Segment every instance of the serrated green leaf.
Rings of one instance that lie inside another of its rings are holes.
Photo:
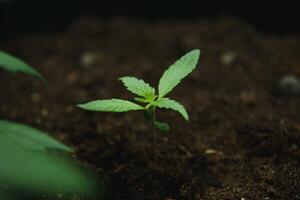
[[[167,98],[161,98],[163,99],[159,99],[156,103],[156,106],[160,108],[162,108],[171,109],[176,111],[180,113],[187,122],[189,119],[188,113],[187,112],[183,105],[182,105],[178,102],[174,100]]]
[[[156,121],[155,120],[154,124],[156,128],[162,131],[169,131],[170,129],[169,125],[166,123],[164,123]]]
[[[175,86],[181,82],[181,80],[194,70],[197,65],[200,54],[200,50],[196,49],[189,52],[182,57],[166,70],[162,76],[159,82],[158,91],[159,89],[159,98],[163,97],[172,90]]]
[[[35,150],[41,150],[52,149],[65,151],[72,152],[73,150],[60,142],[51,137],[47,134],[39,130],[29,126],[21,124],[3,120],[0,120],[0,135],[4,135],[19,145],[26,149]]]
[[[37,77],[46,83],[46,81],[44,77],[37,71],[26,63],[11,55],[2,51],[0,51],[0,68],[2,68],[5,70],[16,73],[16,72],[20,72],[24,73]]]
[[[132,110],[144,110],[144,107],[129,101],[118,99],[110,99],[106,100],[99,100],[93,101],[83,104],[79,104],[78,107],[82,108],[82,109],[94,111],[109,112],[126,112]]]
[[[135,78],[136,77],[127,77],[129,76],[125,77],[119,78],[123,83],[128,90],[137,95],[143,97],[149,101],[150,101],[154,100],[155,96],[155,89],[152,87],[147,83],[144,80]]]

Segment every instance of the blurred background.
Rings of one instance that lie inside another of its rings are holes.
[[[104,1],[90,1],[86,0],[72,1],[62,0],[58,1],[42,0],[0,0],[0,33],[2,39],[16,36],[24,33],[42,31],[54,31],[63,29],[72,21],[80,16],[98,16],[106,18],[123,17],[153,21],[160,20],[176,20],[211,19],[226,16],[230,16],[239,18],[251,24],[261,32],[266,33],[285,35],[300,34],[300,28],[298,24],[299,15],[297,9],[296,3],[288,2],[276,2],[262,1],[258,2],[252,1],[217,1],[215,0],[209,1],[140,1],[136,2],[132,1],[118,1],[114,0]]]

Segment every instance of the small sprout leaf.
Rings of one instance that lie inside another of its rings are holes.
[[[145,103],[149,102],[145,99],[140,97],[135,97],[134,100],[138,101],[137,102]]]
[[[140,79],[134,78],[136,77],[130,77],[129,76],[125,77],[119,78],[123,83],[128,90],[137,95],[143,97],[149,101],[150,101],[154,100],[155,96],[155,89],[149,85],[149,84],[144,81]]]
[[[160,107],[158,108],[163,108],[170,109],[174,110],[180,113],[187,122],[189,119],[188,113],[187,112],[183,105],[182,105],[178,102],[174,100],[167,98],[163,98],[158,100],[156,106]]]
[[[171,91],[175,86],[181,82],[181,80],[193,71],[197,65],[200,54],[200,50],[196,49],[191,51],[182,57],[167,69],[162,76],[159,82],[158,91],[159,89],[159,98],[163,97]]]
[[[111,112],[125,112],[133,110],[144,110],[144,107],[129,101],[118,99],[110,99],[108,100],[97,100],[93,101],[83,104],[79,104],[78,107],[83,109],[92,111]]]
[[[30,150],[41,150],[52,149],[70,152],[73,152],[73,150],[60,142],[51,137],[47,134],[39,130],[29,126],[21,124],[3,120],[0,120],[0,135],[5,136],[11,140],[12,141],[24,148]]]
[[[2,51],[0,51],[0,68],[2,68],[5,70],[15,73],[20,72],[34,76],[40,79],[44,82],[46,83],[46,81],[44,77],[37,71],[33,68],[24,62],[13,56],[9,54]]]
[[[169,129],[170,129],[168,124],[166,123],[159,122],[155,121],[154,124],[156,128],[162,131],[169,131]]]

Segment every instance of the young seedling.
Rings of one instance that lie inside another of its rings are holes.
[[[96,100],[84,104],[80,104],[77,106],[83,109],[92,111],[109,112],[125,112],[135,110],[140,110],[144,111],[146,118],[150,120],[154,128],[154,138],[156,138],[156,130],[169,131],[169,124],[157,121],[155,113],[156,109],[159,108],[171,109],[180,113],[185,120],[188,121],[189,117],[185,107],[178,102],[165,96],[172,91],[175,86],[181,82],[181,80],[189,74],[196,68],[200,54],[200,50],[196,49],[189,52],[177,61],[166,70],[160,79],[158,87],[158,94],[156,94],[155,89],[143,80],[128,76],[119,78],[130,92],[138,96],[133,99],[137,102],[141,103],[143,105],[140,105],[130,101],[119,99]]]

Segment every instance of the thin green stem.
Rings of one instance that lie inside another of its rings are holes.
[[[151,115],[153,130],[153,139],[154,153],[154,157],[155,161],[157,157],[157,150],[156,148],[157,144],[156,146],[157,142],[157,130],[155,124],[156,119],[155,112],[155,107],[152,107],[151,109],[151,113],[152,117]]]

